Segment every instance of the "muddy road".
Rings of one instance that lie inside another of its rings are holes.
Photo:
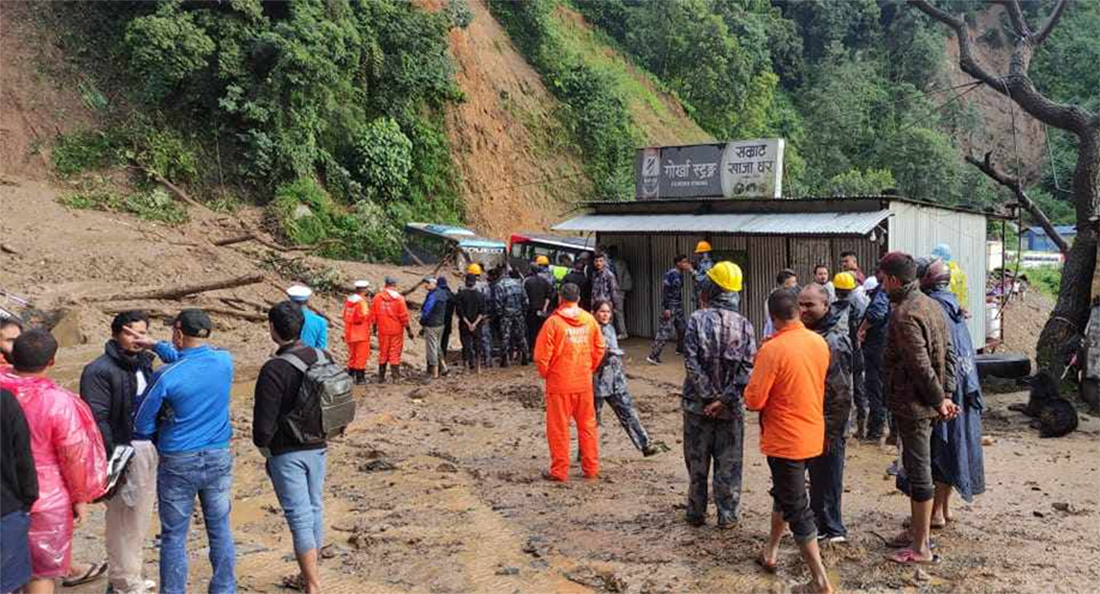
[[[628,373],[642,418],[651,434],[672,446],[672,451],[649,459],[640,457],[618,425],[606,425],[601,432],[602,480],[582,481],[576,467],[568,484],[550,484],[539,478],[547,463],[541,391],[533,366],[496,370],[478,376],[456,374],[429,386],[417,382],[367,387],[360,395],[361,409],[347,436],[331,444],[326,495],[327,542],[322,569],[330,592],[778,592],[805,576],[792,541],[785,540],[778,577],[766,576],[752,563],[768,531],[770,478],[758,445],[756,415],[748,414],[742,521],[736,530],[717,531],[712,511],[708,526],[692,529],[682,521],[686,479],[680,444],[681,421],[676,394],[683,374],[675,356],[659,368],[643,364],[645,344],[629,341]],[[945,562],[921,571],[889,564],[881,537],[893,534],[907,514],[908,504],[883,473],[893,456],[889,449],[849,442],[844,510],[852,541],[825,548],[826,566],[843,591],[898,590],[917,592],[1092,591],[1100,578],[1095,560],[1100,554],[1098,421],[1083,415],[1080,430],[1063,439],[1040,440],[1021,415],[1005,410],[1027,394],[988,395],[987,433],[995,442],[985,448],[988,492],[971,505],[955,504],[956,521],[933,535]],[[235,393],[236,464],[233,526],[238,544],[238,576],[242,592],[286,591],[281,581],[295,572],[288,531],[256,450],[250,444],[251,384],[242,381]],[[102,513],[77,532],[76,558],[87,562],[102,558]],[[205,592],[208,570],[204,532],[192,534],[192,590]],[[156,579],[155,524],[147,553],[147,571]],[[102,580],[72,591],[102,593]]]

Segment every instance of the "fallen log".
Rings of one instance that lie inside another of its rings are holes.
[[[160,306],[148,307],[142,307],[139,303],[125,306],[113,306],[100,309],[104,314],[116,314],[125,311],[138,310],[143,311],[152,317],[171,319],[178,315],[179,309],[174,310]],[[254,322],[265,322],[269,318],[264,314],[253,312],[247,312],[219,306],[193,306],[199,308],[208,314],[232,317]]]
[[[211,243],[216,246],[226,246],[244,242],[255,239],[255,233],[251,232],[247,232],[247,233],[216,240]]]
[[[168,287],[143,292],[125,293],[90,297],[88,301],[95,302],[129,300],[176,300],[186,296],[217,290],[244,286],[262,282],[265,278],[260,274],[252,274],[239,277],[191,285]]]

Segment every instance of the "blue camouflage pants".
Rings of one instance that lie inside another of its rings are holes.
[[[527,339],[526,321],[523,313],[507,314],[501,317],[501,334],[502,362],[506,362],[514,356],[518,356],[526,360],[529,349]]]
[[[629,392],[609,394],[606,398],[595,397],[595,406],[597,423],[602,426],[602,408],[605,402],[610,406],[633,444],[640,451],[645,450],[650,444],[650,439],[640,420],[633,404],[633,400]]]
[[[682,353],[683,349],[683,339],[685,328],[685,323],[683,311],[673,311],[671,316],[668,319],[660,318],[656,336],[653,343],[650,356],[655,359],[659,359],[660,355],[668,341],[675,337],[676,341],[676,349],[677,353]]]
[[[481,361],[482,367],[487,368],[491,367],[492,349],[492,323],[488,320],[481,322],[478,328],[478,341],[477,355]]]
[[[720,518],[727,521],[737,519],[742,480],[744,420],[742,415],[732,419],[713,418],[684,411],[683,416],[683,438],[684,454],[690,482],[687,500],[687,515],[690,519],[702,520],[706,514],[708,499],[708,476],[713,468],[713,498]]]

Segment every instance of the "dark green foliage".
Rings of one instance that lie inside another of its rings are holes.
[[[118,158],[118,147],[115,141],[105,132],[96,130],[86,130],[64,135],[59,137],[51,155],[52,164],[59,174],[63,176],[70,176],[86,171],[100,169],[116,162]]]
[[[88,187],[64,196],[58,200],[62,205],[72,208],[98,210],[112,212],[125,212],[147,220],[156,221],[174,225],[188,221],[188,212],[165,191],[156,187],[145,191],[124,194],[101,188]]]

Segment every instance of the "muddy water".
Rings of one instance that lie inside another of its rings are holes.
[[[360,390],[360,411],[348,434],[331,445],[326,493],[327,543],[322,570],[330,592],[677,592],[681,591],[774,592],[806,577],[792,542],[785,540],[778,577],[761,574],[752,562],[766,536],[770,506],[766,460],[758,453],[756,415],[748,415],[742,521],[737,529],[719,532],[713,525],[693,529],[682,522],[686,475],[680,450],[681,419],[676,395],[683,371],[675,357],[659,368],[643,364],[645,345],[628,342],[630,383],[647,429],[674,449],[648,460],[635,452],[620,427],[607,425],[601,435],[602,481],[580,481],[578,468],[567,485],[544,483],[538,476],[547,463],[540,386],[531,367],[494,370],[478,377],[456,373],[434,385],[410,382]],[[894,455],[889,449],[849,442],[844,510],[852,542],[824,549],[830,574],[844,591],[877,590],[977,592],[1013,590],[1087,591],[1096,588],[1100,547],[1098,422],[1083,416],[1081,430],[1062,440],[1041,440],[1008,405],[1024,395],[991,395],[987,431],[996,441],[985,449],[988,491],[972,505],[955,504],[956,522],[934,535],[945,562],[920,572],[885,562],[887,551],[878,535],[891,536],[907,513],[908,504],[882,472]],[[238,575],[242,591],[272,592],[295,570],[288,532],[258,455],[249,441],[252,385],[244,381],[234,388],[235,472],[233,526],[238,544]],[[84,561],[102,557],[101,516],[79,531],[76,556]],[[205,536],[197,529],[192,537],[192,590],[205,590],[208,577]],[[156,551],[150,538],[146,569],[156,578]],[[76,591],[102,592],[102,581]]]

